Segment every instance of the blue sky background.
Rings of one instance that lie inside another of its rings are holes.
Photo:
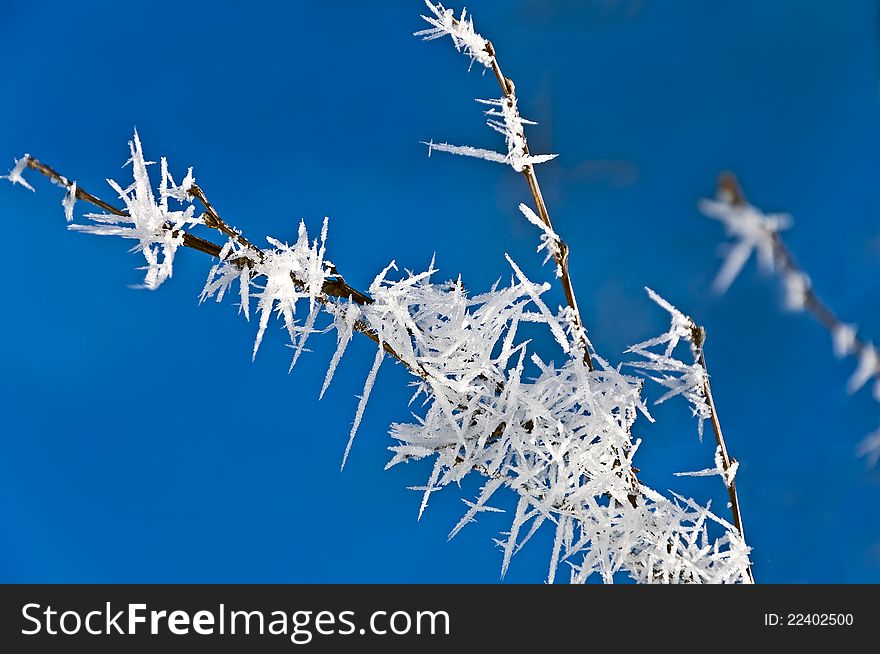
[[[710,295],[723,230],[695,210],[721,169],[738,172],[750,200],[767,211],[790,211],[796,224],[785,238],[824,298],[869,339],[880,340],[880,92],[875,1],[610,2],[470,1],[479,31],[493,39],[506,73],[516,81],[533,151],[561,154],[538,171],[557,228],[572,248],[571,265],[580,303],[597,350],[617,362],[626,346],[665,330],[667,318],[640,290],[648,284],[708,327],[707,357],[729,448],[741,462],[738,485],[758,582],[880,582],[880,470],[867,471],[854,449],[880,418],[867,390],[849,398],[843,389],[854,362],[834,359],[827,334],[807,316],[783,311],[779,284],[749,266],[724,298]],[[497,582],[502,556],[491,540],[510,518],[491,514],[446,542],[478,480],[434,495],[422,522],[416,520],[420,496],[404,487],[424,483],[427,463],[385,470],[388,423],[407,418],[407,376],[397,366],[384,366],[344,473],[338,468],[372,351],[366,338],[355,341],[324,401],[316,399],[335,338],[312,338],[312,350],[289,376],[282,330],[270,328],[256,363],[249,362],[255,325],[245,323],[231,304],[196,306],[209,260],[199,253],[180,251],[173,281],[154,293],[127,288],[142,277],[125,241],[66,233],[58,189],[31,174],[38,193],[0,185],[0,219],[5,237],[0,350],[0,582]],[[0,2],[1,155],[7,162],[27,151],[109,200],[105,177],[125,180],[126,143],[136,125],[149,158],[167,157],[178,178],[189,164],[221,215],[258,241],[266,234],[292,239],[300,217],[314,230],[330,215],[329,255],[352,284],[363,288],[389,260],[422,269],[435,251],[441,272],[481,291],[507,271],[502,254],[509,252],[535,280],[551,276],[534,253],[537,235],[515,209],[528,195],[522,178],[503,166],[441,154],[427,158],[421,139],[499,148],[472,98],[497,96],[495,79],[467,66],[448,41],[422,43],[410,35],[420,27],[420,2]],[[657,407],[658,425],[639,424],[641,477],[649,484],[713,502],[726,515],[720,481],[672,477],[672,472],[711,466],[713,439],[700,443],[684,403]],[[513,561],[507,582],[540,582],[546,576],[552,533],[541,534]]]

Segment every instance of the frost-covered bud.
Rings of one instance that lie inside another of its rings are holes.
[[[71,182],[67,187],[67,192],[62,201],[62,205],[65,213],[65,217],[68,222],[72,222],[74,205],[76,201],[77,187],[76,182]]]
[[[794,311],[804,311],[810,287],[810,280],[806,275],[798,271],[786,271],[783,275],[783,280],[785,295],[785,305],[787,309]]]
[[[832,328],[831,333],[833,349],[836,356],[840,358],[844,357],[852,353],[855,347],[857,331],[854,325],[839,323]]]

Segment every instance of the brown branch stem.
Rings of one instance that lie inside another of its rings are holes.
[[[816,293],[810,285],[804,291],[804,308],[831,334],[846,325]],[[778,234],[773,233],[773,252],[774,260],[784,272],[804,275],[803,271],[796,262],[791,252]],[[851,353],[858,357],[864,351],[875,347],[856,334],[853,339]]]
[[[568,305],[573,313],[573,317],[579,336],[584,355],[584,361],[591,372],[595,369],[589,350],[589,344],[585,335],[585,327],[578,306],[568,264],[569,249],[566,243],[559,238],[554,256],[554,261],[559,267],[561,274],[559,279]],[[555,233],[533,164],[529,163],[524,167],[522,171],[537,209],[537,213],[542,222]],[[505,77],[499,64],[494,46],[491,41],[487,41],[485,48],[487,52],[491,57],[491,69],[497,80],[506,100],[511,101],[515,99],[515,83],[509,78]],[[524,152],[527,157],[530,153],[524,133],[523,136]]]
[[[705,403],[710,412],[710,420],[720,456],[724,474],[722,478],[727,489],[734,526],[738,531],[741,538],[745,543],[745,537],[741,511],[734,478],[729,478],[729,473],[736,461],[729,454],[712,392],[704,351],[706,332],[704,328],[691,322],[692,341],[699,354],[696,362],[703,370],[705,377],[703,392]],[[750,580],[755,583],[750,564],[746,569]]]
[[[591,373],[595,370],[583,320],[578,307],[568,263],[569,249],[564,241],[558,238],[553,258],[560,271],[560,280],[567,303],[572,312],[578,339],[583,352],[583,360]],[[556,234],[533,165],[529,162],[522,171],[537,209],[538,216],[548,229]],[[491,58],[490,66],[500,86],[504,99],[512,103],[515,98],[515,83],[503,74],[492,42],[487,40],[484,48]],[[629,479],[632,490],[628,500],[634,508],[638,506],[638,498],[641,494],[639,480],[631,466],[629,473]],[[521,133],[525,156],[530,155],[525,135]],[[617,461],[621,461],[623,457],[618,456]],[[453,22],[459,22],[453,18]]]
[[[583,320],[579,310],[569,268],[569,246],[557,236],[556,246],[553,257],[560,271],[559,278],[567,304],[570,309],[580,347],[583,351],[583,360],[590,372],[595,370]],[[554,234],[559,234],[554,229],[533,164],[529,163],[522,170],[537,210],[537,214],[546,227]],[[503,74],[492,41],[486,41],[485,49],[491,58],[491,69],[498,82],[505,100],[510,103],[516,102],[515,82]],[[629,483],[632,489],[628,499],[633,508],[638,507],[638,499],[641,495],[641,485],[634,469],[630,466],[628,471]],[[524,153],[527,158],[530,154],[525,133],[519,135],[522,139]],[[625,458],[619,452],[615,452],[618,465]]]
[[[73,185],[68,179],[49,166],[28,155],[26,162],[28,167],[39,172],[58,185],[68,190]],[[77,183],[75,195],[77,199],[87,202],[111,214],[123,217],[129,216],[128,212],[117,208],[88,192]],[[185,232],[183,239],[183,246],[218,258],[221,247],[212,242]]]
[[[238,231],[232,228],[223,221],[208,200],[201,188],[197,185],[193,184],[188,191],[189,195],[199,200],[205,208],[202,219],[207,227],[216,229],[240,245],[254,253],[262,263],[265,257],[264,252],[246,238]]]

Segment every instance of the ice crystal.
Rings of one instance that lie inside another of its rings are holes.
[[[132,167],[134,182],[123,189],[115,180],[107,180],[126,205],[126,215],[121,216],[111,213],[91,213],[85,215],[95,224],[71,224],[68,229],[100,235],[113,235],[137,240],[138,244],[132,249],[142,253],[146,261],[146,272],[143,287],[153,291],[172,275],[174,258],[177,248],[182,244],[186,228],[201,223],[200,219],[194,217],[194,209],[191,205],[182,211],[170,211],[168,204],[168,195],[162,192],[168,179],[163,175],[161,180],[162,188],[158,202],[153,191],[147,167],[152,163],[145,160],[140,140],[136,131],[133,140],[129,142],[131,157],[129,161]],[[163,160],[163,171],[167,165]]]
[[[682,395],[690,404],[694,415],[698,420],[698,433],[701,440],[703,433],[703,422],[712,416],[707,401],[706,392],[707,374],[700,360],[702,342],[695,342],[695,336],[701,332],[692,319],[682,313],[652,290],[646,288],[650,298],[669,313],[671,317],[670,327],[665,334],[631,346],[627,352],[641,356],[645,360],[630,362],[632,366],[655,374],[649,377],[669,390],[655,402],[658,404],[678,395]],[[675,349],[683,341],[690,345],[692,363],[686,363],[673,356]],[[653,348],[664,347],[660,353]]]
[[[548,251],[544,262],[546,264],[551,258],[558,261],[561,257],[560,243],[562,243],[561,239],[552,228],[545,223],[533,210],[524,203],[520,203],[519,208],[529,222],[539,228],[542,232],[540,239],[541,243],[536,250],[539,252],[545,249]],[[560,265],[556,265],[556,277],[562,277],[562,269]]]
[[[7,175],[0,176],[0,179],[5,179],[14,184],[18,184],[34,192],[34,188],[26,181],[22,175],[22,173],[27,166],[29,155],[25,153],[21,158],[16,160],[14,166]]]
[[[448,35],[452,38],[455,48],[469,57],[472,65],[475,61],[486,67],[491,67],[493,59],[487,48],[488,41],[479,34],[475,32],[472,17],[468,17],[466,10],[462,9],[460,16],[457,20],[452,9],[447,9],[440,3],[435,4],[426,0],[426,4],[433,15],[421,17],[433,27],[413,33],[417,36],[421,36],[425,40],[432,40]]]

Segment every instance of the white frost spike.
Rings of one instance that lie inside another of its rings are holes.
[[[262,290],[254,295],[258,298],[257,309],[261,316],[253,351],[255,359],[272,311],[277,312],[282,318],[290,338],[296,349],[292,364],[296,362],[308,337],[312,332],[318,309],[316,299],[321,294],[326,273],[325,251],[328,221],[324,218],[320,240],[316,239],[310,244],[304,221],[300,222],[297,241],[293,246],[267,236],[267,241],[275,248],[264,252],[263,260],[254,263],[254,274],[266,278]],[[297,328],[294,317],[297,301],[307,297],[309,301],[309,313],[304,328]]]
[[[322,399],[331,382],[340,361],[353,335],[355,325],[360,318],[361,314],[357,306],[350,302],[348,305],[338,305],[334,318],[334,322],[337,333],[337,348],[329,364],[321,390],[318,399]]]
[[[492,150],[477,148],[470,146],[459,146],[446,143],[437,143],[430,141],[422,143],[428,146],[428,155],[430,156],[433,150],[441,151],[453,154],[483,159],[499,163],[508,163],[507,156]]]
[[[204,286],[200,294],[199,303],[203,302],[211,297],[215,297],[217,302],[221,302],[226,293],[235,281],[239,281],[239,310],[249,321],[249,294],[250,278],[253,271],[253,263],[249,258],[250,252],[241,246],[233,239],[228,239],[221,250],[218,256],[219,261],[210,269]],[[247,260],[248,264],[240,265],[241,260]],[[238,264],[233,262],[238,260]]]
[[[369,288],[370,293],[374,295],[381,289],[382,285],[385,280],[388,273],[392,270],[397,271],[396,261],[392,260],[374,279]]]
[[[785,305],[789,310],[796,311],[804,311],[810,287],[810,280],[805,274],[795,271],[786,271],[783,275],[783,281],[785,293]]]
[[[695,325],[692,319],[684,314],[650,288],[644,287],[650,299],[670,314],[671,320],[670,327],[666,334],[655,339],[632,346],[628,351],[634,351],[666,343],[665,356],[670,356],[681,340],[691,343]]]
[[[839,323],[833,328],[831,332],[833,348],[835,355],[840,358],[844,357],[853,352],[856,342],[857,331],[854,325]]]
[[[257,353],[273,310],[277,311],[282,318],[292,341],[295,339],[295,325],[293,316],[298,295],[290,272],[301,272],[301,265],[293,253],[295,249],[273,239],[269,241],[277,248],[268,253],[257,268],[258,272],[266,277],[263,288],[256,295],[258,299],[257,308],[260,318],[251,358],[255,359]]]
[[[365,382],[365,384],[357,409],[354,421],[344,453],[341,465],[340,470],[344,469],[353,441],[362,419],[366,405],[375,382],[377,374],[382,362],[384,355],[383,343],[380,343],[372,366]]]
[[[699,477],[711,476],[716,475],[723,475],[724,473],[723,469],[714,467],[695,471],[682,472],[678,472],[672,473],[676,476]]]
[[[426,486],[420,487],[407,487],[411,490],[418,490],[423,491],[423,497],[421,502],[417,519],[420,521],[428,504],[429,498],[432,493],[441,490],[442,486],[437,485],[438,480],[443,469],[443,458],[438,456],[433,469]]]
[[[529,155],[513,159],[508,155],[504,155],[495,151],[481,148],[477,148],[470,146],[461,146],[444,143],[429,142],[422,142],[429,147],[429,157],[433,150],[436,150],[458,155],[482,159],[494,162],[512,165],[518,172],[522,172],[522,170],[530,164],[540,164],[551,160],[558,156],[554,154],[548,155]]]
[[[293,369],[304,348],[305,343],[308,337],[314,330],[315,322],[320,311],[320,307],[315,300],[318,294],[322,291],[325,278],[325,263],[326,243],[329,219],[325,216],[323,221],[319,247],[317,238],[311,247],[305,265],[306,287],[308,291],[309,301],[309,313],[304,326],[295,347],[295,352],[288,371]],[[305,232],[305,225],[301,221],[300,231]]]
[[[857,454],[866,458],[868,467],[873,468],[877,466],[878,461],[880,461],[880,428],[870,434],[861,441],[857,448]]]
[[[502,509],[486,506],[486,503],[497,490],[504,485],[505,481],[504,477],[498,477],[494,479],[491,479],[484,485],[476,502],[464,501],[470,508],[448,535],[448,539],[452,539],[467,524],[475,521],[475,517],[478,512],[504,512]]]
[[[21,185],[33,192],[35,189],[23,178],[22,173],[27,166],[30,155],[26,153],[22,158],[16,159],[14,168],[6,175],[0,177],[0,179],[5,179],[12,183]]]
[[[174,198],[180,202],[192,202],[194,199],[190,192],[195,184],[195,180],[192,167],[189,168],[187,174],[184,178],[179,186],[175,184],[174,180],[165,168],[164,157],[163,159],[163,167],[167,182],[167,186],[164,193],[166,197]]]
[[[525,287],[541,314],[561,348],[567,353],[570,351],[570,344],[560,323],[552,314],[544,303],[538,296],[550,288],[548,284],[538,287],[530,282],[509,255],[505,254],[505,258],[511,266],[520,283]]]
[[[74,216],[73,211],[76,200],[77,185],[75,181],[68,184],[67,191],[62,201],[62,205],[65,213],[65,217],[68,222],[72,221]]]
[[[848,382],[847,387],[847,391],[851,394],[856,392],[870,380],[880,374],[880,357],[876,348],[872,344],[868,344],[860,350],[858,357],[858,363],[857,368]]]
[[[726,233],[734,238],[723,264],[713,284],[714,291],[724,294],[741,270],[753,251],[756,252],[759,264],[765,270],[771,270],[774,264],[774,236],[780,231],[788,228],[792,224],[791,217],[786,214],[765,214],[752,205],[737,205],[727,202],[704,199],[699,202],[700,211],[706,216],[720,221],[724,224]]]
[[[310,306],[314,306],[316,297],[321,293],[325,279],[325,264],[326,244],[328,232],[329,218],[325,216],[322,223],[322,227],[320,237],[320,247],[317,238],[310,251],[310,255],[307,260],[306,275],[306,279],[309,296]],[[304,223],[301,223],[301,229],[305,230]]]
[[[451,37],[457,50],[469,56],[471,60],[471,66],[475,60],[486,67],[490,67],[493,60],[487,49],[488,41],[474,30],[472,18],[467,17],[466,10],[462,9],[459,20],[454,17],[454,10],[445,8],[441,3],[434,4],[428,0],[426,0],[426,4],[434,16],[423,16],[421,17],[433,27],[415,32],[414,36],[421,36],[425,40],[437,39],[447,35]]]
[[[555,580],[555,576],[563,541],[568,524],[568,518],[565,514],[559,518],[553,544],[547,582],[549,584],[553,584]]]
[[[542,231],[541,238],[541,244],[536,251],[540,252],[543,248],[547,250],[547,254],[544,263],[551,259],[559,259],[560,255],[560,251],[559,247],[561,240],[554,230],[550,227],[526,204],[520,202],[519,209],[529,222],[537,227]],[[561,267],[557,266],[556,276],[560,278],[562,274]]]
[[[304,350],[305,343],[309,335],[315,332],[314,326],[320,311],[320,306],[313,305],[310,310],[303,327],[296,330],[300,332],[300,336],[294,346],[294,354],[289,367],[288,372],[292,371],[299,358]]]
[[[209,271],[205,285],[201,291],[199,301],[203,302],[209,298],[216,295],[216,301],[220,303],[231,282],[237,275],[235,271],[230,275],[225,265],[226,259],[235,242],[230,239],[222,247],[218,256],[219,261]]]
[[[247,321],[249,321],[249,302],[250,298],[249,291],[251,271],[251,267],[247,265],[243,266],[239,275],[240,293],[240,304],[239,302],[240,309],[244,314]]]
[[[512,525],[507,539],[504,544],[504,554],[501,573],[502,578],[506,575],[517,541],[518,534],[522,525],[526,520],[526,511],[529,505],[527,496],[521,496],[517,505]]]

